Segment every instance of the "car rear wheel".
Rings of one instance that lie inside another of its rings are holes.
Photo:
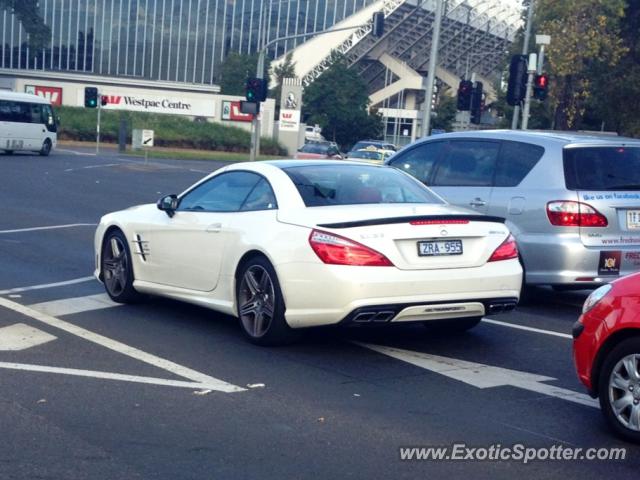
[[[46,138],[39,153],[42,156],[49,156],[50,153],[52,148],[52,144],[50,140]]]
[[[101,257],[101,270],[106,291],[110,298],[114,301],[120,303],[132,303],[139,300],[141,296],[133,287],[134,278],[131,260],[131,255],[126,238],[120,230],[113,230],[104,238]]]
[[[243,332],[251,342],[260,345],[276,345],[289,343],[295,339],[297,335],[285,321],[285,307],[283,298],[275,271],[269,261],[263,257],[253,257],[245,262],[240,269],[236,286],[237,312]]]
[[[460,333],[471,329],[478,325],[482,319],[482,317],[467,317],[469,318],[464,318],[440,320],[434,320],[421,322],[425,327],[431,331],[440,333]]]
[[[618,435],[629,441],[640,443],[640,337],[625,340],[615,347],[607,356],[602,367],[598,384],[599,399],[602,411],[607,422]]]

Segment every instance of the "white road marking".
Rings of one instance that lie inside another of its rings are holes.
[[[4,234],[17,233],[37,231],[48,230],[60,229],[82,227],[94,227],[98,224],[92,223],[79,223],[75,224],[56,225],[50,226],[33,227],[18,229],[0,230],[0,234]]]
[[[0,328],[0,351],[17,351],[26,349],[47,343],[56,339],[57,337],[22,323],[18,323],[10,326]]]
[[[0,296],[0,306],[4,307],[35,320],[66,332],[116,352],[188,379],[201,384],[205,384],[207,388],[225,392],[236,392],[247,390],[223,381],[170,361],[145,352],[117,341],[85,329],[73,324],[4,298]]]
[[[20,287],[4,290],[0,290],[0,295],[4,295],[23,292],[27,291],[45,289],[76,284],[96,280],[94,276],[88,276],[59,282],[36,285],[24,287]]]
[[[572,335],[549,330],[540,329],[517,324],[499,321],[487,318],[483,318],[482,322],[489,324],[505,327],[537,333],[569,339],[573,339]]]
[[[541,382],[557,380],[551,377],[477,363],[419,352],[365,343],[353,342],[358,345],[427,370],[437,373],[482,389],[503,386],[512,386],[553,397],[595,408],[599,406],[598,402],[587,395],[559,387],[542,383]]]
[[[111,300],[106,293],[94,295],[56,300],[29,305],[29,307],[40,312],[56,317],[61,316],[103,309],[115,307],[123,305]]]
[[[157,385],[178,387],[194,389],[206,389],[227,392],[240,391],[245,389],[235,390],[222,390],[219,383],[210,384],[198,382],[193,382],[174,380],[169,380],[160,378],[139,376],[87,370],[64,368],[14,363],[4,362],[0,362],[0,368],[5,369],[47,373],[52,373],[93,378]]]
[[[73,150],[56,148],[57,153],[58,152],[62,152],[69,153],[80,156],[96,156],[96,153],[80,152],[75,151]]]
[[[118,163],[114,163],[110,164],[106,164],[92,165],[75,168],[71,168],[63,170],[66,172],[69,172],[81,170],[86,169],[105,168],[110,167],[119,166],[122,164]]]

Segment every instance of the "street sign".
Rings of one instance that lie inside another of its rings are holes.
[[[132,149],[140,149],[152,147],[154,146],[154,130],[138,129],[134,129],[132,133]]]

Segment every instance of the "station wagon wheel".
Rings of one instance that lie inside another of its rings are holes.
[[[101,271],[106,291],[110,298],[119,303],[130,303],[139,300],[140,295],[133,287],[133,282],[134,278],[130,251],[124,234],[120,230],[115,230],[108,234],[104,239],[101,257]]]
[[[288,325],[284,317],[285,308],[283,298],[275,271],[266,258],[260,257],[250,258],[239,270],[236,289],[237,311],[242,330],[251,342],[261,345],[275,345],[291,342],[295,337],[294,332]]]
[[[598,392],[602,411],[609,424],[617,434],[629,441],[640,442],[640,338],[635,337],[625,340],[612,350],[605,359],[600,375]]]

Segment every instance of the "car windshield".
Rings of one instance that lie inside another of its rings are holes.
[[[310,165],[290,167],[283,169],[294,183],[307,207],[339,205],[403,203],[440,204],[445,203],[427,188],[407,175],[393,168],[364,165]]]
[[[579,148],[567,148],[564,152],[564,164],[566,185],[569,190],[590,190],[595,191],[618,190],[640,190],[640,147],[581,147]]]

